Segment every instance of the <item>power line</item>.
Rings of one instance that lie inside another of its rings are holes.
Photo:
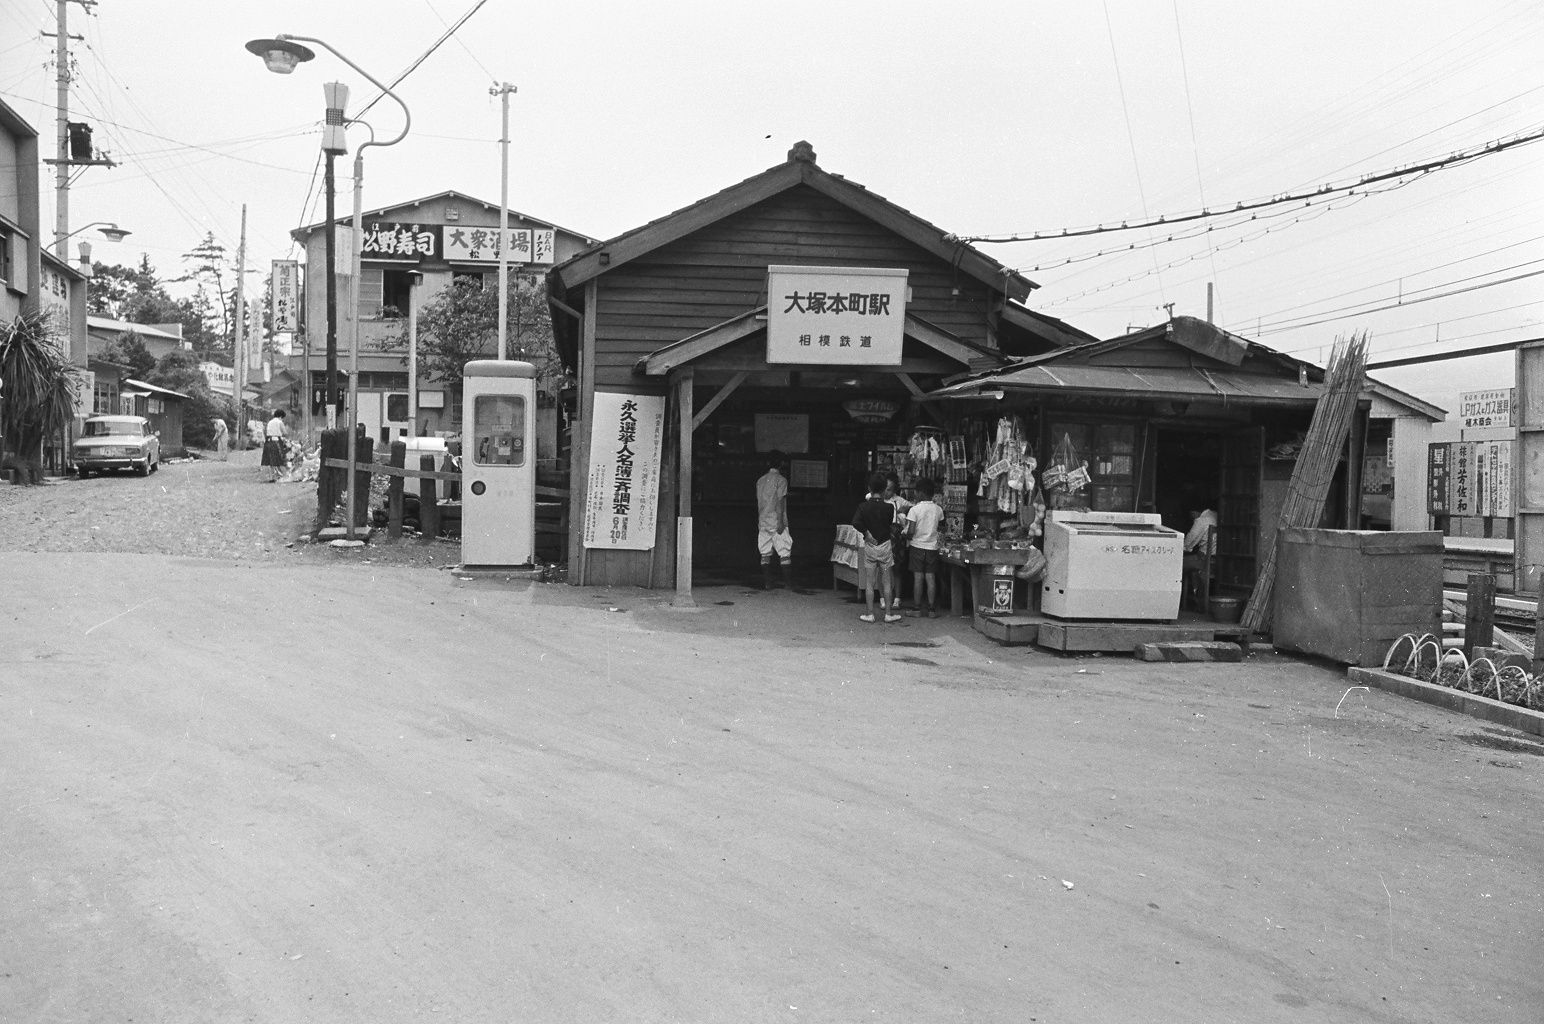
[[[1295,318],[1302,322],[1283,321],[1262,329],[1258,328],[1253,332],[1256,337],[1297,329],[1403,307],[1471,292],[1544,275],[1544,270],[1537,270],[1494,281],[1484,282],[1431,295],[1405,299],[1379,306],[1316,319]]]
[[[1354,193],[1355,189],[1385,181],[1416,177],[1462,163],[1478,159],[1544,138],[1544,129],[1454,153],[1448,156],[1360,177],[1356,181],[1340,184],[1328,183],[1306,190],[1265,199],[1241,201],[1230,209],[1217,210],[1203,209],[1199,211],[1132,222],[1124,221],[1119,224],[1001,235],[951,236],[956,240],[972,244],[1044,241],[1119,231],[1165,226],[1328,197],[1336,193]]]

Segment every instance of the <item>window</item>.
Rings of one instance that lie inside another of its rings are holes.
[[[387,268],[363,268],[361,274],[359,305],[359,316],[361,320],[397,319],[407,316],[411,290],[411,271]]]
[[[16,288],[20,288],[19,283],[13,280],[12,271],[14,237],[11,232],[0,225],[0,279]]]
[[[458,270],[452,272],[452,285],[471,285],[478,288],[484,287],[486,275],[480,271],[464,271]]]
[[[475,399],[472,455],[476,465],[523,465],[525,461],[525,401],[523,397],[506,395],[482,395]]]

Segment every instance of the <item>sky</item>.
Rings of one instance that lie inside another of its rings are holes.
[[[512,0],[101,0],[88,9],[68,3],[73,67],[69,118],[88,122],[118,167],[82,169],[70,190],[70,228],[111,220],[134,233],[116,244],[88,229],[95,260],[132,264],[145,254],[164,279],[182,273],[182,257],[208,233],[235,255],[246,205],[248,266],[300,255],[288,232],[321,219],[319,145],[324,81],[348,83],[352,117],[377,91],[326,49],[287,77],[269,73],[243,44],[280,33],[319,38],[387,84],[432,50],[396,89],[413,119],[401,144],[366,150],[363,191],[365,210],[453,189],[499,203],[501,107],[490,86],[510,82],[510,208],[598,239],[620,234],[782,162],[795,141],[809,140],[821,164],[958,236],[993,238],[1157,221],[1319,190],[1544,131],[1544,6],[1533,0],[1400,0],[1227,4],[1211,0],[1105,0],[1101,2],[653,2],[529,3]],[[1221,327],[1322,365],[1337,337],[1367,331],[1374,361],[1544,337],[1544,140],[1354,192],[1337,191],[1237,215],[1045,240],[977,243],[982,250],[1038,283],[1027,304],[1103,338],[1179,315],[1208,316]],[[52,142],[55,111],[54,0],[0,0],[0,97]],[[1378,378],[1455,412],[1461,391],[1512,385],[1513,357],[1506,353],[1376,372]],[[386,97],[362,115],[383,140],[402,128],[402,110]],[[352,210],[351,158],[338,161],[339,215]],[[44,224],[53,224],[52,189],[44,197]]]

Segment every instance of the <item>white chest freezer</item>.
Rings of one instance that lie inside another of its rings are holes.
[[[1049,511],[1046,520],[1042,547],[1048,563],[1043,579],[1041,611],[1057,617],[1079,619],[1173,620],[1179,616],[1184,535],[1162,525],[1158,514],[1138,513]]]

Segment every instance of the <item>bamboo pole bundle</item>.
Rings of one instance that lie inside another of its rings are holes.
[[[1320,520],[1336,468],[1340,460],[1363,387],[1367,354],[1367,333],[1336,339],[1325,374],[1325,390],[1318,400],[1305,440],[1296,460],[1287,493],[1282,506],[1278,528],[1316,526]],[[1268,618],[1276,568],[1276,545],[1273,538],[1264,550],[1254,587],[1240,623],[1251,632],[1259,631]]]

